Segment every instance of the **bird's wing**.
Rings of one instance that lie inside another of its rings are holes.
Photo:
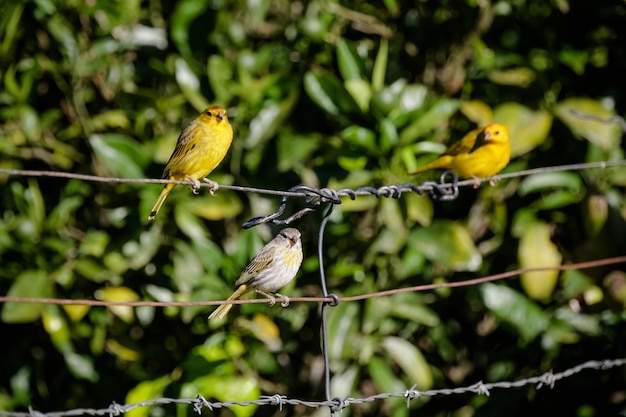
[[[182,130],[178,138],[177,143],[173,152],[169,159],[163,174],[163,179],[169,179],[170,172],[177,171],[173,168],[183,160],[185,155],[189,150],[188,145],[191,140],[193,136],[194,127],[195,123],[191,122]]]
[[[270,266],[274,262],[274,258],[275,248],[266,246],[253,258],[243,271],[235,283],[235,287],[238,287],[249,282],[252,279],[259,274],[259,272],[264,270]]]
[[[471,153],[472,152],[483,144],[484,144],[484,135],[481,129],[475,129],[466,134],[463,138],[450,146],[446,150],[442,155],[449,155],[453,156],[455,155]]]

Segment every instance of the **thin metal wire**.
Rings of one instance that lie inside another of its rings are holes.
[[[63,411],[47,412],[41,412],[29,407],[27,411],[0,411],[0,417],[59,417],[94,416],[117,416],[137,408],[173,404],[190,404],[199,415],[205,407],[210,411],[222,408],[230,408],[234,406],[272,406],[277,407],[281,410],[288,405],[293,406],[297,405],[315,409],[322,407],[339,410],[345,407],[373,402],[390,398],[406,398],[407,408],[413,400],[422,397],[430,397],[468,394],[491,396],[493,390],[500,389],[511,389],[534,385],[538,389],[546,387],[553,388],[556,382],[569,378],[585,370],[598,370],[603,371],[626,365],[626,358],[602,360],[590,360],[557,373],[550,370],[540,375],[515,381],[501,381],[486,383],[480,381],[474,384],[463,387],[436,389],[423,391],[415,390],[415,386],[403,391],[376,394],[368,397],[356,398],[351,397],[337,400],[312,401],[291,398],[278,394],[261,396],[256,400],[243,401],[211,402],[207,400],[200,394],[193,398],[184,398],[180,399],[161,397],[124,405],[113,402],[106,408],[101,409],[85,408],[80,408]]]
[[[331,304],[324,302],[321,307],[321,327],[322,349],[322,354],[324,361],[324,372],[325,394],[326,400],[330,402],[330,366],[328,350],[328,337],[327,314],[327,309]],[[324,264],[323,249],[323,242],[326,226],[334,209],[335,205],[331,203],[322,220],[320,225],[318,239],[318,259],[319,265],[320,283],[323,295],[325,298],[329,297],[327,289]],[[334,407],[330,407],[331,415],[334,416],[335,412]],[[333,305],[337,305],[335,302]]]
[[[341,297],[334,294],[329,294],[324,297],[289,297],[290,303],[301,302],[316,302],[335,304],[339,302],[349,302],[407,292],[418,292],[446,288],[452,288],[465,287],[509,278],[529,272],[549,271],[582,270],[602,266],[626,263],[626,255],[617,257],[606,258],[590,261],[547,267],[524,268],[467,280],[437,283],[391,289],[351,296]],[[263,299],[187,301],[111,301],[80,299],[62,299],[26,297],[0,296],[0,303],[33,303],[40,304],[73,305],[106,306],[104,307],[119,306],[142,307],[148,306],[155,307],[167,307],[176,306],[180,307],[203,306],[210,306],[228,304],[271,303],[271,300]]]

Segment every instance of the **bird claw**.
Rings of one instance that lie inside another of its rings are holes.
[[[203,181],[208,184],[209,184],[209,191],[212,196],[214,196],[216,191],[219,189],[219,185],[217,182],[207,179],[209,178],[204,178]]]
[[[269,300],[268,306],[272,307],[273,306],[276,304],[276,298],[272,296],[268,295],[267,296]]]
[[[501,177],[498,175],[494,175],[489,178],[489,182],[490,186],[494,186],[501,181]]]
[[[186,179],[192,182],[192,186],[191,191],[192,189],[193,194],[199,194],[199,190],[201,185],[199,180],[195,178],[189,177],[191,176],[186,176]]]
[[[288,307],[290,303],[290,301],[289,297],[278,293],[276,293],[276,296],[280,297],[280,303],[283,308]]]
[[[474,189],[478,189],[480,187],[481,183],[481,181],[479,177],[473,176],[474,183],[473,187]]]
[[[264,296],[269,299],[268,306],[274,306],[276,303],[276,298],[269,294],[263,291],[257,289],[256,292]]]

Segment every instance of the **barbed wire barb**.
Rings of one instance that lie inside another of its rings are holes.
[[[405,398],[409,407],[411,401],[420,397],[430,397],[469,394],[492,396],[495,389],[511,389],[535,385],[537,389],[545,386],[554,387],[556,382],[573,376],[585,370],[606,370],[626,365],[626,357],[616,359],[594,360],[587,361],[557,373],[551,370],[540,375],[515,381],[479,382],[463,387],[435,389],[424,391],[415,391],[416,385],[399,392],[380,393],[366,397],[356,398],[351,397],[327,399],[320,401],[315,401],[292,398],[279,394],[261,396],[256,400],[220,402],[209,402],[200,394],[193,398],[184,399],[163,398],[156,398],[137,403],[123,405],[113,402],[106,408],[102,409],[81,408],[69,410],[44,413],[36,410],[32,406],[28,407],[28,411],[0,411],[0,417],[74,417],[86,415],[92,416],[121,415],[135,408],[169,404],[186,404],[192,406],[197,413],[201,414],[203,407],[213,411],[219,408],[229,408],[233,406],[278,406],[281,411],[285,405],[298,405],[310,408],[329,407],[331,413],[340,412],[346,407],[392,398]]]

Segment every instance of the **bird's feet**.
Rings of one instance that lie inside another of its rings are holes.
[[[498,175],[494,175],[489,178],[489,182],[490,186],[494,186],[501,181],[501,177]]]
[[[278,293],[275,293],[275,294],[279,299],[280,297],[281,306],[284,307],[288,307],[290,303],[290,301],[289,297]]]
[[[192,182],[192,190],[193,194],[199,194],[199,190],[201,185],[199,180],[197,179],[186,175],[185,178],[191,182]]]
[[[269,303],[268,304],[270,307],[275,305],[276,303],[276,298],[269,294],[265,292],[258,289],[254,290],[259,294],[264,296],[269,299]]]
[[[472,176],[474,183],[473,187],[474,189],[478,189],[480,187],[481,183],[481,179],[479,177],[473,176]]]
[[[214,196],[216,191],[219,189],[219,185],[217,182],[207,179],[209,178],[204,178],[203,181],[204,182],[208,184],[209,184],[209,191],[212,196]]]

